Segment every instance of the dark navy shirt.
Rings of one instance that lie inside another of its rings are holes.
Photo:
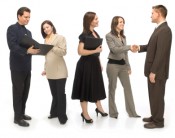
[[[17,23],[12,25],[8,27],[7,32],[7,40],[8,46],[10,50],[10,69],[13,71],[31,71],[31,55],[29,54],[27,54],[27,49],[20,45],[20,42],[24,35],[29,35],[27,36],[32,37],[31,32],[23,26],[21,25],[17,22]]]

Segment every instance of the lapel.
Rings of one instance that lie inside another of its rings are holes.
[[[125,45],[125,40],[122,38],[122,41],[117,37],[116,36],[113,36],[116,40],[117,43],[119,43],[119,45],[122,45],[122,46]],[[122,42],[122,41],[124,41]]]

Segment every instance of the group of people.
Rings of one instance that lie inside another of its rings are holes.
[[[108,82],[108,95],[109,115],[112,118],[117,119],[118,115],[117,107],[115,101],[115,93],[118,77],[124,89],[125,103],[126,109],[128,116],[137,118],[142,117],[136,113],[129,76],[131,73],[131,69],[128,57],[128,51],[137,52],[147,52],[145,63],[145,75],[148,79],[148,87],[151,115],[149,118],[143,118],[145,128],[160,128],[164,127],[164,105],[165,85],[168,78],[170,53],[172,37],[172,33],[166,21],[167,11],[166,7],[162,5],[157,5],[152,7],[152,13],[151,18],[153,23],[157,23],[157,27],[151,36],[147,45],[126,45],[126,37],[124,34],[124,27],[125,21],[123,17],[119,16],[114,16],[111,23],[111,30],[106,36],[106,41],[109,48],[109,52],[106,72],[107,72]],[[97,38],[101,38],[94,28],[98,26],[98,17],[95,12],[86,12],[83,19],[83,32],[79,35],[78,54],[81,56],[77,63],[73,85],[71,98],[74,99],[80,100],[82,111],[80,115],[85,123],[94,123],[88,112],[88,102],[95,103],[96,107],[95,111],[97,115],[99,114],[103,117],[108,116],[108,113],[104,111],[101,102],[106,96],[102,73],[102,66],[100,60],[100,54],[102,51],[102,47],[100,44],[96,49],[88,50],[85,47],[86,37]],[[27,128],[30,124],[25,120],[31,120],[32,118],[25,114],[25,108],[30,86],[31,72],[31,59],[32,55],[39,53],[39,49],[35,49],[33,45],[27,49],[21,46],[20,41],[25,34],[32,38],[31,32],[24,26],[28,24],[30,17],[30,9],[26,7],[21,7],[17,12],[17,16],[18,22],[8,27],[7,34],[7,40],[10,51],[10,65],[12,85],[13,95],[14,119],[14,123]],[[66,98],[65,89],[68,73],[65,61],[63,57],[66,55],[66,40],[64,36],[57,34],[56,29],[52,22],[46,19],[41,25],[41,33],[45,41],[45,44],[50,44],[54,46],[45,56],[45,65],[42,75],[46,75],[52,96],[52,100],[49,118],[50,119],[58,117],[60,124],[65,124],[68,119],[66,112]]]

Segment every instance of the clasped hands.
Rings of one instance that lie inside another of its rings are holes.
[[[139,45],[131,45],[130,48],[131,51],[135,53],[139,51],[140,47]]]

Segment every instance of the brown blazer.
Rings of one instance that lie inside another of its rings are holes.
[[[164,22],[156,29],[155,30],[150,38],[150,39],[147,45],[144,45],[140,46],[140,52],[147,52],[146,56],[144,72],[146,77],[148,77],[150,73],[151,72],[156,74],[156,79],[168,79],[169,73],[169,68],[170,54],[172,38],[172,34],[171,30],[168,25],[167,22]]]

